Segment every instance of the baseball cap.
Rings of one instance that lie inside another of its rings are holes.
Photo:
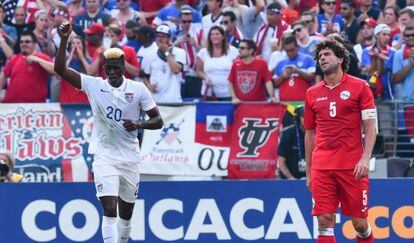
[[[374,30],[374,36],[375,36],[381,32],[384,31],[390,31],[390,27],[388,25],[384,24],[380,24],[376,26]]]
[[[92,23],[89,27],[89,28],[83,30],[84,33],[87,34],[94,34],[103,35],[105,31],[105,27],[101,24],[97,23]]]
[[[161,33],[171,36],[171,34],[170,27],[166,25],[162,24],[162,25],[157,26],[156,31],[157,33]]]
[[[366,24],[368,24],[370,27],[375,28],[377,26],[377,22],[372,18],[368,18],[366,19],[362,21],[361,21],[360,25],[361,27]]]
[[[192,10],[191,6],[187,5],[183,5],[180,9],[180,13],[183,14],[192,14],[193,12],[193,8]]]
[[[277,13],[277,14],[281,13],[281,9],[280,4],[279,6],[276,2],[272,2],[274,3],[269,4],[266,9],[266,13]]]

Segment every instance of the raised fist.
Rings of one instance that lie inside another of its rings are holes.
[[[72,26],[70,22],[65,22],[60,25],[58,31],[59,29],[59,34],[61,38],[68,38],[72,31]]]

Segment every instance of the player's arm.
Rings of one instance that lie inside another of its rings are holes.
[[[291,174],[291,173],[286,165],[286,158],[282,156],[278,156],[278,162],[280,167],[280,171],[286,178],[291,180],[296,178]]]
[[[305,135],[305,146],[306,166],[306,170],[307,182],[307,186],[310,187],[311,170],[312,162],[312,155],[315,145],[315,135],[316,133],[314,129],[310,130],[306,130]]]
[[[154,130],[162,128],[163,124],[163,121],[161,116],[157,107],[155,107],[145,112],[148,115],[149,119],[144,121],[135,121],[124,119],[123,120],[123,125],[126,130],[130,132],[133,131],[137,130],[138,128],[145,129]]]
[[[66,58],[66,48],[69,36],[72,32],[72,28],[71,23],[67,22],[60,25],[58,30],[61,38],[61,40],[55,60],[54,71],[73,86],[79,89],[81,89],[81,78],[80,74],[76,71],[67,67]]]

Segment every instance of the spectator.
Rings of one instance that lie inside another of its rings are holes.
[[[138,81],[144,82],[144,71],[142,70],[143,66],[143,62],[147,59],[149,59],[156,55],[157,55],[157,51],[158,49],[157,45],[154,41],[155,37],[155,31],[151,26],[147,25],[144,25],[139,27],[139,28],[135,30],[136,36],[138,43],[142,45],[137,54],[139,63],[141,68],[140,72],[140,76],[138,79]]]
[[[58,33],[58,27],[63,23],[69,21],[69,13],[66,7],[60,6],[58,6],[49,10],[49,19],[50,25],[53,44],[57,47],[60,45],[60,37]]]
[[[280,4],[275,2],[268,5],[266,9],[267,17],[267,23],[264,23],[258,30],[253,38],[257,44],[257,54],[259,54],[268,62],[272,53],[270,44],[274,39],[280,40],[284,31],[288,29],[287,23],[280,19],[281,8]]]
[[[297,22],[292,25],[293,33],[294,33],[298,43],[299,47],[299,52],[312,56],[314,55],[314,53],[317,43],[321,40],[318,38],[310,37],[308,31],[304,22]]]
[[[400,8],[396,5],[388,5],[384,10],[384,22],[389,26],[391,30],[390,34],[391,36],[390,40],[389,45],[392,45],[392,42],[395,36],[400,33],[400,29],[398,21]]]
[[[89,56],[93,59],[97,58],[98,54],[98,50],[103,44],[103,40],[105,29],[105,28],[102,24],[96,23],[92,23],[89,28],[84,30],[84,32],[86,36],[86,42],[87,52]]]
[[[80,36],[85,37],[84,30],[88,29],[92,23],[98,23],[105,26],[108,24],[108,20],[110,19],[110,15],[107,14],[101,10],[99,4],[99,0],[85,0],[86,10],[86,12],[81,13],[75,16],[74,20],[73,21],[73,29],[76,34]]]
[[[249,6],[251,7],[241,4],[239,4],[237,0],[229,0],[225,2],[227,2],[227,7],[223,9],[226,11],[232,11],[236,14],[237,18],[237,25],[241,30],[245,36],[245,38],[252,39],[260,26],[263,24],[265,18],[262,17],[263,12],[261,11],[265,8],[265,4],[264,0],[257,0],[252,3],[255,3]]]
[[[287,7],[283,9],[281,15],[281,19],[284,20],[287,24],[291,25],[298,20],[299,20],[299,13],[297,10],[297,8],[299,5],[300,0],[287,0]]]
[[[237,26],[236,23],[236,16],[232,11],[228,11],[223,13],[222,21],[220,23],[221,27],[225,30],[226,34],[226,39],[228,44],[233,46],[237,48],[240,42],[243,38],[243,34]]]
[[[136,29],[140,26],[137,23],[131,20],[129,20],[126,22],[125,29],[125,35],[124,42],[123,40],[124,45],[129,46],[134,48],[135,52],[139,52],[138,51],[141,47],[141,46],[136,39],[136,35],[135,34],[134,29]]]
[[[152,24],[154,18],[162,8],[169,4],[172,1],[168,0],[137,0],[138,3],[140,7],[141,12],[145,17],[148,24]]]
[[[155,102],[182,102],[181,91],[181,84],[183,68],[186,62],[185,57],[186,57],[185,53],[182,49],[172,46],[172,33],[170,29],[167,25],[159,25],[156,29],[157,36],[156,41],[158,47],[157,54],[144,60],[142,64],[144,72],[147,77],[144,81],[146,85],[152,94]]]
[[[137,55],[134,49],[131,47],[123,45],[120,45],[122,38],[121,28],[117,25],[114,24],[107,27],[107,31],[109,39],[110,39],[111,43],[109,47],[112,48],[117,48],[121,49],[124,53],[125,71],[124,76],[128,79],[133,79],[139,75],[139,64],[137,59]],[[89,73],[93,74],[98,71],[99,74],[104,80],[106,77],[104,70],[104,60],[103,55],[99,55],[94,60],[91,65]],[[97,50],[102,54],[108,47],[102,46]]]
[[[185,81],[181,88],[181,94],[183,98],[197,98],[201,97],[201,86],[202,80],[197,75],[196,70],[197,54],[200,49],[202,45],[202,40],[203,36],[202,29],[198,27],[192,23],[193,19],[193,14],[192,9],[186,7],[182,7],[181,11],[179,24],[177,34],[177,39],[174,45],[184,50],[186,54],[186,58],[187,62],[184,69],[185,73]]]
[[[72,20],[76,15],[83,13],[85,10],[83,4],[83,0],[70,0],[70,5],[69,3],[68,10],[69,16]]]
[[[282,46],[287,55],[276,67],[273,79],[275,86],[279,88],[279,96],[281,101],[304,101],[306,91],[315,80],[315,72],[316,66],[315,62],[311,56],[305,54],[299,53],[299,48],[295,36],[289,35],[282,40]]]
[[[4,87],[6,83],[6,79],[10,77],[4,99],[1,102],[8,103],[19,103],[32,102],[34,103],[45,102],[47,97],[47,81],[50,74],[54,74],[52,60],[50,57],[42,53],[36,52],[36,45],[35,47],[36,37],[31,33],[22,33],[19,39],[21,53],[14,56],[9,60],[0,75],[0,88]]]
[[[256,50],[256,45],[254,41],[245,39],[240,42],[239,49],[239,58],[233,64],[228,78],[229,82],[229,91],[232,97],[232,102],[237,104],[241,101],[266,101],[266,89],[272,102],[275,103],[274,92],[270,73],[267,67],[267,63],[262,58],[253,56]]]
[[[223,0],[206,0],[206,4],[209,12],[210,13],[202,17],[202,24],[203,32],[205,39],[206,39],[211,27],[215,25],[219,25],[219,24],[222,20],[222,10]]]
[[[35,28],[35,24],[33,22],[29,23],[26,23],[26,11],[24,7],[16,7],[14,11],[14,27],[16,28],[18,37],[20,37],[21,33],[26,32],[31,32]]]
[[[6,11],[3,5],[0,4],[0,33],[6,40],[8,44],[12,47],[16,42],[17,37],[17,32],[16,28],[10,25],[6,24]]]
[[[45,10],[45,7],[43,1],[33,0],[21,0],[23,1],[18,1],[17,7],[22,7],[25,11],[25,23],[33,23],[35,20],[35,13],[39,10]]]
[[[125,26],[128,20],[131,20],[138,23],[142,25],[146,24],[146,20],[143,14],[135,10],[130,6],[131,2],[131,0],[117,0],[117,9],[112,9],[110,13],[113,18],[117,19],[121,26],[123,33],[125,30]]]
[[[361,28],[360,31],[360,43],[355,45],[353,49],[358,59],[358,62],[361,63],[363,50],[367,47],[371,46],[374,42],[373,39],[374,33],[374,29],[377,25],[377,23],[374,19],[370,18],[365,20],[360,23]]]
[[[403,9],[399,12],[399,16],[398,20],[400,27],[400,33],[402,33],[407,25],[414,25],[414,10],[411,8],[408,7]],[[404,39],[404,35],[400,34],[396,34],[393,39],[392,41],[392,45],[395,49],[399,50],[402,47]]]
[[[12,172],[13,169],[15,164],[15,160],[13,155],[10,151],[6,150],[2,151],[0,151],[0,183],[9,182],[15,183],[16,182],[20,182],[23,180],[23,176],[17,173]]]
[[[305,23],[308,30],[308,32],[311,37],[315,37],[321,39],[325,38],[324,37],[323,35],[317,32],[318,28],[318,25],[317,20],[314,14],[310,12],[302,12],[301,14],[300,21]]]
[[[360,28],[360,24],[358,20],[355,16],[355,4],[353,0],[343,0],[340,6],[340,13],[343,19],[344,19],[344,23],[342,27],[341,35],[344,39],[348,41],[354,45],[356,44],[357,35],[358,35]]]
[[[338,33],[341,31],[341,27],[344,23],[342,17],[339,15],[335,13],[336,3],[336,1],[332,0],[322,0],[321,7],[323,9],[323,13],[318,14],[317,16],[319,28],[318,27],[318,32],[319,32],[323,35],[327,36],[331,33]]]
[[[392,64],[395,50],[388,45],[390,38],[390,27],[385,24],[381,24],[376,26],[374,30],[374,45],[364,49],[362,56],[361,66],[364,74],[369,77],[369,83],[374,91],[374,97],[381,98],[384,100],[394,99],[394,88],[389,78],[392,73]]]
[[[304,106],[300,106],[295,109],[295,124],[291,126],[286,127],[282,132],[278,149],[278,164],[280,172],[280,177],[283,179],[287,179],[291,180],[303,178],[307,176],[305,172],[306,168],[305,154],[304,139]]]
[[[360,8],[357,9],[355,13],[356,16],[361,23],[364,19],[372,18],[378,22],[382,22],[383,17],[382,14],[381,10],[379,9],[377,5],[374,5],[372,0],[361,0],[360,3]]]
[[[33,31],[34,36],[35,34],[36,40],[36,50],[52,57],[54,56],[56,51],[56,47],[53,42],[52,39],[51,31],[49,28],[49,26],[47,14],[44,10],[38,10],[35,15],[35,28]]]
[[[158,15],[154,19],[152,24],[156,26],[162,24],[167,24],[173,32],[174,34],[177,30],[177,29],[179,22],[178,23],[181,8],[184,6],[189,9],[191,9],[193,16],[193,24],[198,26],[196,27],[201,27],[201,17],[199,13],[189,5],[184,5],[184,1],[182,0],[176,0],[175,3],[166,6],[159,11]]]
[[[197,56],[197,73],[204,81],[202,87],[201,93],[207,100],[228,101],[232,100],[229,92],[227,79],[229,75],[233,62],[239,54],[236,48],[229,46],[226,42],[226,36],[224,30],[219,26],[213,26],[208,33],[207,43],[207,47],[200,50]]]
[[[414,68],[413,70],[414,64],[414,25],[407,25],[403,32],[406,45],[395,53],[393,64],[393,82],[397,84],[397,99],[408,100],[413,100],[414,94]]]
[[[82,38],[78,36],[73,36],[70,43],[69,48],[69,55],[67,59],[68,67],[69,67],[81,73],[87,74],[87,72],[90,68],[90,64],[92,60],[88,55],[86,49],[86,45]],[[88,99],[85,93],[82,91],[73,87],[70,83],[65,80],[61,79],[60,82],[60,89],[59,102],[62,103],[85,103],[85,104],[89,103]]]

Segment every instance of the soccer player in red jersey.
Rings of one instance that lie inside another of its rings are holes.
[[[349,54],[343,45],[334,40],[326,39],[318,44],[315,53],[317,63],[323,72],[325,79],[307,90],[305,101],[305,127],[306,131],[305,138],[307,186],[310,188],[314,202],[312,214],[317,216],[319,230],[318,243],[327,243],[336,242],[334,235],[335,214],[340,204],[344,215],[350,216],[354,228],[356,232],[358,243],[373,242],[373,234],[367,221],[368,211],[369,180],[368,175],[369,163],[376,138],[376,111],[373,96],[367,83],[362,80],[346,74],[349,61]],[[366,137],[363,141],[361,132],[363,126]]]

